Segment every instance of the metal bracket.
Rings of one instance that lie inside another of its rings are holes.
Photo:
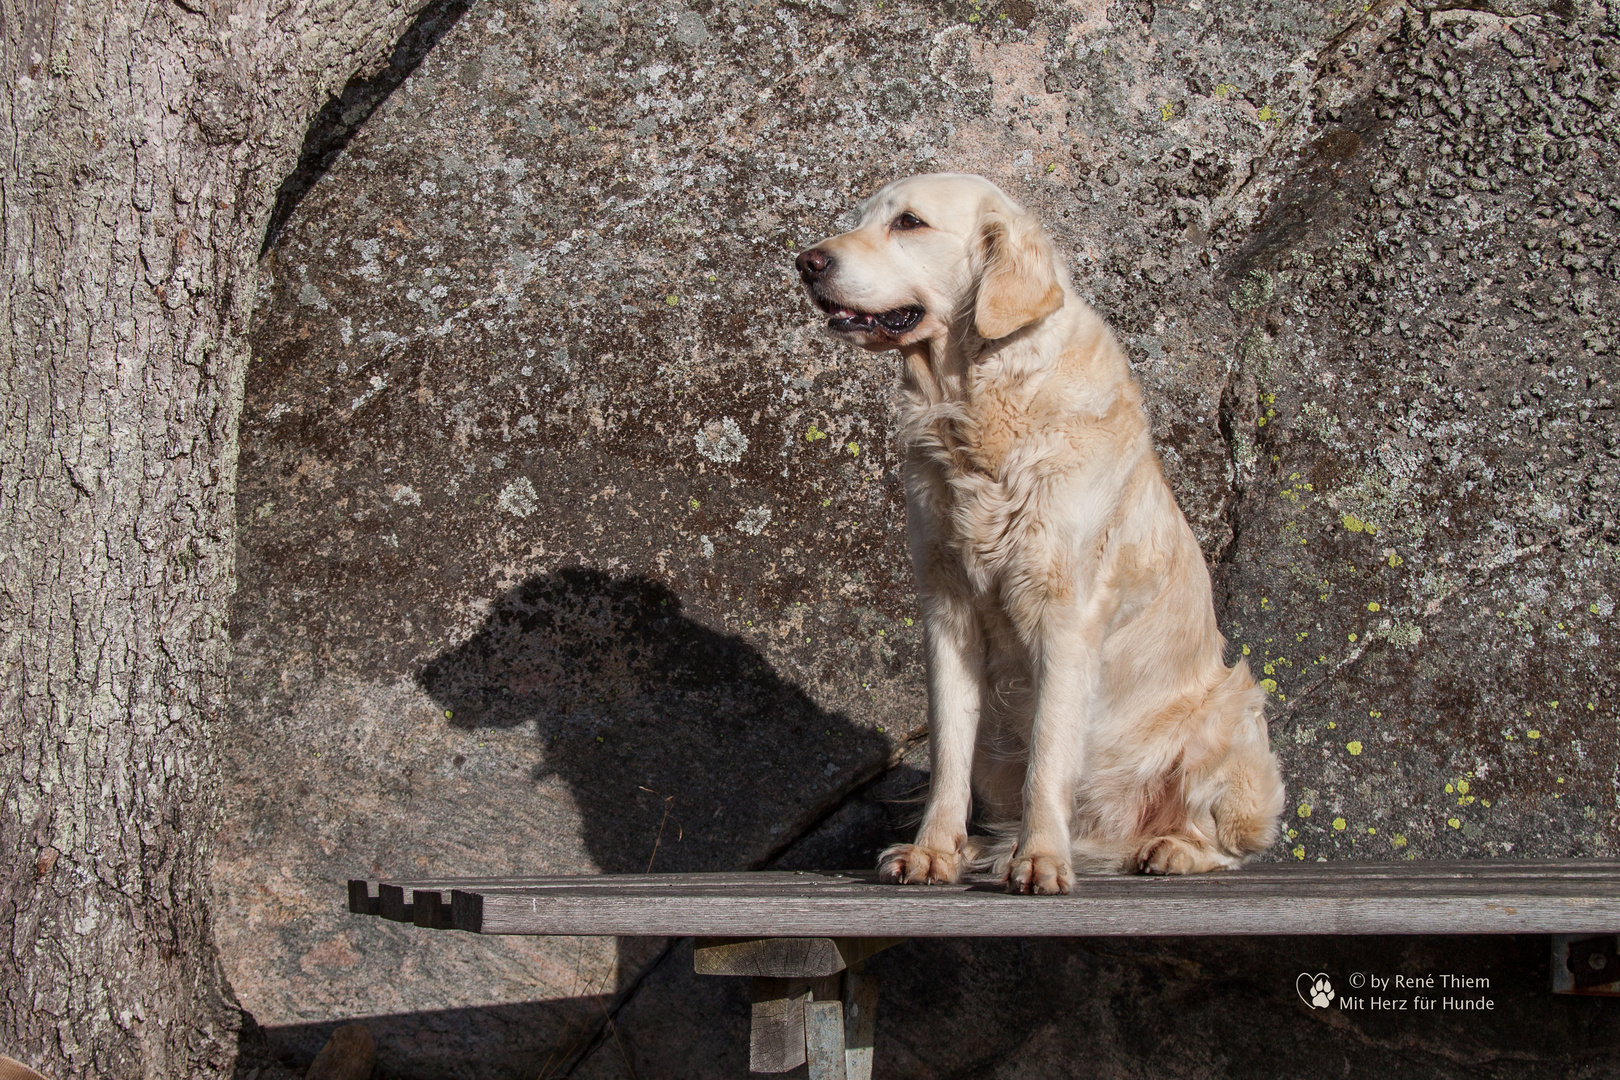
[[[1551,988],[1553,993],[1589,996],[1620,997],[1620,935],[1551,935]]]

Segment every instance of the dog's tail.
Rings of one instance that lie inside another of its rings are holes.
[[[1270,748],[1264,711],[1266,692],[1256,684],[1246,662],[1240,659],[1223,682],[1212,691],[1207,702],[1206,727],[1224,736],[1225,752],[1215,757],[1193,794],[1192,805],[1213,819],[1213,839],[1222,851],[1240,860],[1269,848],[1276,839],[1285,793],[1276,756]]]

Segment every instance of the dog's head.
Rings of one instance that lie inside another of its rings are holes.
[[[868,349],[881,351],[945,336],[965,328],[989,341],[1001,338],[1056,311],[1065,302],[1050,244],[1036,220],[987,179],[961,174],[929,174],[896,181],[883,188],[863,206],[860,224],[852,231],[827,239],[799,254],[795,264],[812,300],[829,316],[828,327]]]

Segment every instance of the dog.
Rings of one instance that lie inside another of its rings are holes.
[[[989,180],[972,175],[932,174],[891,182],[864,204],[858,226],[799,253],[795,268],[834,335],[872,351],[899,351],[901,362],[898,428],[903,450],[909,548],[918,585],[926,652],[932,779],[916,840],[881,853],[879,879],[905,884],[957,882],[968,870],[991,870],[1015,893],[1067,893],[1078,870],[1180,874],[1234,868],[1275,841],[1285,791],[1264,718],[1265,695],[1242,660],[1228,668],[1202,552],[1162,475],[1137,385],[1114,333],[1074,291],[1038,221]],[[975,806],[990,835],[968,834]]]

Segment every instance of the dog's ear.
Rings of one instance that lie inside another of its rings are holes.
[[[1035,219],[1028,214],[989,209],[983,215],[979,225],[977,291],[975,303],[975,327],[980,336],[988,340],[999,339],[1061,308],[1064,294],[1054,274],[1052,247]]]

